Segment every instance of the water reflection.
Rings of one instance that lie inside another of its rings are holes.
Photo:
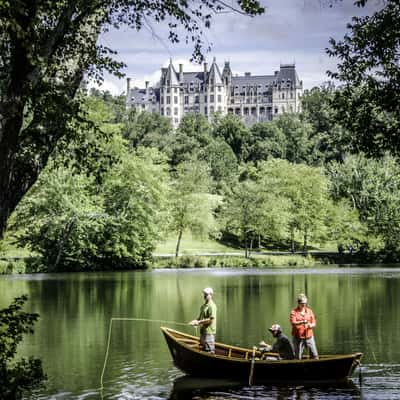
[[[109,273],[6,276],[0,277],[0,308],[5,306],[15,297],[27,292],[30,298],[26,311],[37,312],[42,316],[33,336],[24,341],[21,354],[25,356],[34,355],[42,358],[49,380],[47,388],[40,393],[40,399],[98,399],[101,373],[106,347],[109,324],[112,317],[131,317],[182,322],[190,321],[197,313],[202,298],[201,289],[207,286],[213,286],[219,315],[217,339],[222,342],[250,347],[264,339],[271,340],[265,328],[279,322],[286,333],[290,333],[289,314],[298,292],[306,292],[319,323],[315,331],[319,352],[324,354],[364,352],[362,396],[369,399],[393,399],[400,397],[400,269],[331,268],[321,270],[199,270]],[[172,364],[170,355],[157,323],[149,322],[122,322],[115,323],[110,344],[110,354],[104,379],[105,399],[165,399],[180,395],[180,391],[175,389],[175,379],[182,375]],[[221,390],[197,389],[193,395],[204,399],[219,398],[289,398],[360,398],[362,394],[346,389],[285,388],[271,387],[231,388]],[[193,328],[188,327],[186,332],[194,334]]]
[[[170,395],[169,400],[187,400],[191,399],[202,400],[233,399],[249,399],[284,400],[288,399],[299,400],[307,400],[327,398],[334,399],[362,399],[362,393],[360,389],[352,380],[342,383],[334,385],[316,385],[308,386],[300,385],[294,386],[280,385],[243,387],[237,385],[237,383],[226,380],[215,380],[185,377],[179,377],[174,381],[173,388]]]

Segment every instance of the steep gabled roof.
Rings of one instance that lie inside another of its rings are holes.
[[[214,83],[216,85],[222,85],[222,77],[217,64],[216,63],[216,59],[214,58],[208,74],[208,78],[207,81],[209,84],[212,79]]]
[[[165,78],[165,83],[169,82],[170,85],[179,85],[179,82],[177,74],[174,67],[172,63],[172,59],[171,58],[170,63],[166,71]]]

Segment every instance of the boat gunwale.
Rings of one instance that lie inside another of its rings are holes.
[[[160,327],[162,331],[166,334],[175,342],[179,345],[190,351],[201,355],[202,356],[209,357],[213,359],[220,359],[233,362],[250,363],[253,361],[252,357],[247,359],[225,356],[226,355],[211,354],[194,348],[188,344],[180,341],[171,333],[175,333],[190,338],[198,343],[199,339],[198,337],[166,327]],[[329,362],[336,360],[353,359],[353,361],[361,358],[364,353],[358,352],[354,353],[335,355],[320,355],[320,358],[316,359],[298,359],[288,360],[282,359],[270,360],[254,359],[254,362],[256,364],[274,364],[278,363],[281,364],[320,363]],[[236,350],[245,353],[253,354],[253,349],[224,344],[216,341],[215,346],[220,348]],[[266,353],[272,356],[276,356],[278,353]]]

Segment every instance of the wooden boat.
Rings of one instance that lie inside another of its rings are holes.
[[[309,383],[342,382],[348,380],[359,365],[362,357],[362,353],[358,353],[342,355],[323,355],[318,359],[313,359],[306,357],[301,360],[283,360],[275,353],[262,353],[255,350],[253,358],[253,349],[238,347],[216,342],[214,355],[201,350],[198,337],[184,333],[165,327],[161,327],[173,359],[175,366],[190,376],[207,378],[236,380],[240,382],[259,383],[273,382],[278,383]]]

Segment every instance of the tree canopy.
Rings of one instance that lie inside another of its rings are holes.
[[[236,7],[219,0],[201,0],[195,3],[153,0],[132,1],[128,0],[63,0],[50,2],[46,0],[20,0],[16,2],[1,2],[0,11],[0,118],[0,237],[2,237],[10,214],[30,187],[34,184],[60,139],[71,140],[76,133],[70,122],[79,114],[80,104],[76,96],[85,75],[100,81],[104,70],[120,76],[123,64],[113,59],[114,50],[98,43],[99,34],[113,27],[117,28],[125,25],[134,29],[140,29],[147,23],[166,21],[169,31],[169,41],[178,42],[183,31],[183,39],[194,44],[193,58],[200,61],[203,56],[203,30],[210,26],[213,12],[237,11],[250,16],[261,14],[264,10],[257,0],[238,0]]]
[[[400,3],[396,0],[388,0],[383,2],[383,7],[370,16],[354,17],[348,25],[349,31],[340,42],[332,38],[330,42],[330,46],[327,50],[328,54],[340,60],[337,71],[329,72],[330,76],[344,83],[341,89],[336,93],[334,105],[338,112],[336,117],[352,134],[356,148],[374,156],[384,155],[385,151],[390,151],[396,154],[400,153],[400,138],[398,134],[400,127],[400,55],[399,51],[400,43],[400,26],[398,22],[400,11]],[[366,2],[357,2],[364,6]]]

